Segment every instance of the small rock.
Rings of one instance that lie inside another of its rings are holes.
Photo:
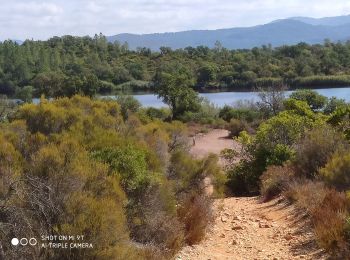
[[[289,241],[294,238],[293,237],[291,234],[290,234],[288,234],[284,236],[284,238],[285,240]]]
[[[271,226],[269,224],[260,222],[259,225],[260,228],[270,228]]]
[[[232,226],[232,230],[241,230],[244,228],[242,226],[236,225],[237,226]]]
[[[221,238],[225,238],[225,234],[223,232],[220,236]]]
[[[241,220],[243,219],[239,216],[236,216],[232,219],[237,220]]]
[[[227,222],[227,218],[223,216],[221,218],[222,223],[223,222]]]

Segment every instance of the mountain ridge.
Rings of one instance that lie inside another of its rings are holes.
[[[223,46],[229,49],[240,49],[251,48],[270,44],[275,47],[283,45],[289,45],[304,42],[312,44],[321,43],[326,39],[333,41],[344,41],[350,39],[350,15],[343,16],[319,18],[301,17],[294,17],[272,21],[270,23],[248,27],[240,27],[211,30],[193,30],[174,32],[139,34],[124,33],[107,37],[110,42],[118,41],[122,43],[128,42],[130,48],[135,49],[138,47],[144,47],[156,50],[163,46],[175,49],[184,48],[190,46],[195,47],[201,45],[210,47],[214,47],[216,41],[220,41]]]

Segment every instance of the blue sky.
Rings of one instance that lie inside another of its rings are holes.
[[[106,35],[112,35],[125,32],[136,33],[168,32],[195,29],[213,29],[255,25],[269,22],[276,19],[294,16],[303,16],[320,17],[350,14],[350,0],[344,0],[228,0],[140,0],[50,0],[42,1],[20,0],[0,0],[0,40],[9,39],[25,39],[29,38],[40,39],[46,39],[55,35],[59,36],[67,34],[76,35],[93,35],[100,32]]]

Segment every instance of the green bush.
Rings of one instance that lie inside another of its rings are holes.
[[[325,181],[327,183],[336,187],[337,189],[342,190],[349,190],[350,188],[350,155],[349,151],[345,152],[341,152],[334,154],[327,164],[326,163],[325,167],[320,170],[320,174]]]
[[[236,119],[231,119],[227,127],[227,128],[230,132],[230,135],[231,137],[235,137],[239,136],[240,132],[247,130],[247,124],[244,122],[240,120]]]
[[[259,189],[259,179],[268,166],[273,165],[277,165],[281,166],[286,162],[294,159],[295,153],[294,145],[303,135],[306,131],[316,125],[321,125],[325,123],[319,118],[307,107],[303,106],[303,111],[306,112],[307,116],[299,114],[298,110],[299,101],[291,99],[292,103],[297,105],[297,109],[293,109],[281,112],[277,115],[267,120],[260,125],[254,137],[249,137],[246,132],[242,131],[238,140],[244,140],[243,144],[243,158],[239,164],[232,166],[228,173],[229,185],[234,192],[239,194],[252,192],[257,193]],[[301,105],[306,104],[301,101]]]
[[[149,116],[129,97],[119,98],[120,106],[114,100],[93,100],[86,97],[76,96],[48,101],[42,97],[40,104],[25,104],[20,106],[9,122],[0,123],[0,199],[7,201],[0,209],[3,225],[0,237],[1,241],[9,241],[14,234],[26,234],[34,237],[43,234],[81,234],[86,236],[86,241],[93,243],[94,248],[87,250],[58,250],[42,249],[34,252],[29,248],[18,251],[9,244],[4,243],[2,248],[6,259],[34,258],[73,259],[151,259],[169,259],[186,243],[197,243],[203,236],[209,222],[212,202],[204,186],[204,180],[210,179],[214,192],[213,196],[221,196],[224,192],[225,177],[218,164],[218,156],[211,155],[201,160],[193,159],[188,152],[188,140],[186,126],[179,121],[164,122],[153,117],[164,117],[166,111],[148,110]],[[122,114],[128,118],[123,119]]]
[[[330,114],[334,112],[339,108],[346,107],[346,103],[344,99],[339,99],[335,97],[330,97],[332,98],[329,98],[327,103],[323,110],[324,113],[326,114]]]
[[[318,172],[320,168],[324,167],[330,158],[337,150],[342,149],[348,145],[343,135],[327,125],[322,125],[324,126],[319,126],[308,131],[305,134],[296,144],[296,156],[294,162],[298,175],[303,177],[312,178],[317,177]]]
[[[229,106],[225,105],[220,111],[219,113],[219,117],[225,120],[225,121],[230,122],[231,119],[244,120],[250,123],[259,120],[262,116],[260,112],[251,108],[236,108]]]
[[[350,140],[350,105],[345,105],[347,106],[341,106],[336,109],[331,115],[328,120],[328,122],[341,131],[344,132],[345,135],[348,140]]]
[[[159,108],[148,107],[150,108],[146,108],[145,111],[146,115],[152,119],[159,119],[164,121],[165,120],[171,117],[171,111],[169,109],[165,108]]]
[[[290,95],[290,98],[298,100],[307,102],[307,103],[310,107],[314,111],[322,109],[326,104],[327,102],[327,97],[321,95],[316,92],[317,91],[311,90],[303,89],[301,90],[297,90]]]
[[[141,103],[136,99],[132,96],[126,95],[127,96],[121,95],[123,96],[117,96],[116,99],[121,108],[121,113],[124,119],[127,119],[129,115],[129,113],[135,113],[140,109],[141,105]]]
[[[294,163],[298,175],[303,177],[312,178],[317,177],[318,172],[320,168],[324,167],[332,155],[338,150],[343,150],[348,146],[346,141],[342,134],[341,134],[334,129],[327,125],[322,125],[324,126],[319,126],[305,133],[305,135],[300,139],[296,145],[296,155]]]

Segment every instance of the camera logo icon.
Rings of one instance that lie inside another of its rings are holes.
[[[37,239],[35,238],[28,238],[30,239],[25,238],[17,239],[19,238],[14,238],[11,240],[11,244],[14,246],[19,246],[17,245],[26,246],[29,244],[31,246],[35,246],[37,243]]]

